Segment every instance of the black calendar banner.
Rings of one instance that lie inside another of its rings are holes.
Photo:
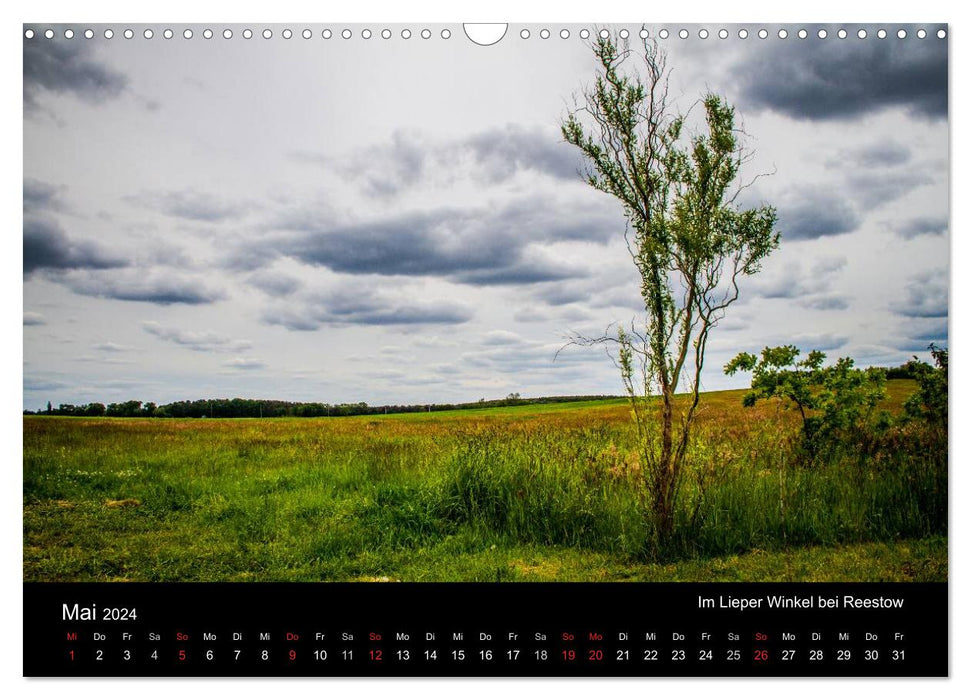
[[[25,676],[711,676],[947,676],[947,584],[87,584],[25,584]]]

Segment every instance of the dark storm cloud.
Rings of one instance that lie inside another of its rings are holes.
[[[911,319],[910,324],[911,338],[923,342],[925,348],[931,341],[946,342],[949,334],[948,322],[946,318],[939,319]]]
[[[457,274],[452,277],[455,281],[476,286],[493,285],[516,285],[561,280],[584,275],[584,271],[572,266],[568,266],[550,261],[538,261],[532,262],[521,260],[508,266],[495,269],[481,270],[475,270]]]
[[[589,301],[589,291],[583,287],[572,285],[557,284],[555,285],[547,285],[536,291],[533,296],[551,306],[561,306],[582,301]]]
[[[557,179],[578,180],[578,163],[576,149],[561,141],[556,130],[509,124],[503,127],[483,131],[461,139],[436,143],[422,133],[396,130],[389,143],[365,149],[341,159],[318,153],[299,152],[291,154],[294,160],[321,166],[358,181],[367,195],[382,197],[394,196],[409,188],[440,177],[454,178],[457,171],[475,181],[496,185],[526,171],[538,173]]]
[[[499,242],[497,238],[483,238],[480,245],[473,247],[462,245],[459,240],[463,233],[480,226],[481,222],[475,213],[452,210],[433,213],[418,213],[372,223],[308,231],[286,241],[279,247],[282,252],[308,264],[327,267],[335,271],[356,274],[370,273],[388,275],[445,275],[509,265],[515,262],[515,251]]]
[[[585,303],[601,308],[612,304],[603,304],[605,285],[598,285],[594,280],[583,280],[543,285],[534,290],[531,296],[551,306],[563,306],[575,303]],[[631,294],[630,299],[636,302],[636,294]]]
[[[210,331],[188,331],[171,327],[164,327],[157,323],[152,321],[141,324],[144,331],[163,340],[168,341],[194,351],[212,353],[236,353],[249,349],[252,345],[251,341],[234,339],[224,335]]]
[[[912,153],[910,149],[904,145],[891,140],[877,142],[861,147],[840,151],[837,157],[826,162],[827,167],[835,169],[844,169],[849,167],[872,168],[884,168],[902,165],[910,161]]]
[[[828,295],[801,300],[799,305],[816,310],[844,310],[848,308],[850,304],[850,300],[845,296],[839,295]]]
[[[358,290],[309,295],[300,306],[292,303],[284,307],[269,309],[262,315],[263,322],[270,325],[280,325],[290,330],[303,331],[317,330],[324,325],[344,326],[453,325],[464,323],[472,318],[472,311],[463,305],[450,302],[401,300],[381,295],[363,287]]]
[[[934,37],[935,29],[929,30],[928,39],[920,40],[911,36],[904,40],[868,38],[864,41],[849,38],[842,40],[831,38],[824,42],[787,40],[768,42],[762,50],[749,52],[731,71],[741,77],[741,92],[744,101],[751,107],[770,109],[794,118],[811,120],[850,119],[887,108],[900,107],[913,114],[932,119],[946,119],[948,106],[947,42]],[[829,28],[829,34],[834,37],[836,28]]]
[[[864,209],[872,209],[897,199],[917,188],[933,182],[928,174],[909,170],[896,172],[878,171],[852,173],[846,180],[850,197]]]
[[[907,284],[902,302],[892,307],[893,311],[902,316],[920,319],[947,318],[948,314],[948,280],[947,271],[943,269],[936,269],[927,271],[913,276]]]
[[[66,188],[57,186],[32,178],[24,178],[23,185],[23,210],[25,214],[42,211],[63,211],[64,206],[59,197]]]
[[[342,273],[443,277],[474,285],[514,284],[581,276],[583,271],[528,252],[528,245],[569,241],[603,242],[623,229],[619,214],[599,202],[569,205],[534,198],[518,201],[497,209],[443,209],[405,214],[394,218],[347,226],[305,225],[302,217],[295,222],[281,222],[277,227],[294,233],[274,245],[273,249],[307,264],[324,267]],[[241,259],[267,260],[269,252],[242,251]]]
[[[596,309],[620,307],[641,312],[644,308],[644,302],[638,293],[639,287],[636,277],[617,270],[609,271],[600,270],[596,276],[590,276],[584,279],[575,279],[541,284],[529,290],[529,296],[552,307],[560,307],[578,303]]]
[[[89,103],[100,103],[118,96],[126,90],[128,83],[127,77],[94,59],[92,44],[76,39],[70,40],[59,38],[51,39],[41,38],[40,30],[36,30],[35,39],[25,39],[23,46],[23,96],[25,109],[30,110],[36,108],[39,94],[44,91],[55,93],[70,94]]]
[[[150,273],[146,273],[117,276],[92,275],[68,277],[64,281],[71,290],[78,294],[95,297],[119,300],[151,303],[165,306],[174,304],[197,305],[209,304],[224,298],[224,293],[220,290],[211,288],[198,280],[168,274]]]
[[[778,203],[778,228],[785,240],[808,240],[854,232],[860,224],[860,218],[856,210],[848,199],[834,190],[819,186],[807,186],[797,189],[791,190],[781,197]]]
[[[296,279],[283,274],[264,271],[251,275],[248,279],[250,284],[270,296],[277,297],[283,297],[288,296],[296,291],[301,287],[301,283]]]
[[[945,216],[926,216],[922,217],[916,217],[900,221],[891,222],[890,227],[896,234],[906,239],[913,239],[919,236],[928,235],[945,235],[948,230],[948,218]]]
[[[476,174],[493,183],[506,180],[522,170],[531,170],[560,179],[579,180],[577,150],[572,146],[561,141],[550,133],[537,128],[531,129],[516,125],[508,125],[501,129],[495,129],[475,135],[455,146],[457,152],[469,151],[472,155]]]
[[[941,347],[948,343],[949,335],[948,321],[946,317],[936,318],[928,318],[910,317],[900,326],[900,335],[884,342],[899,351],[911,354],[925,353],[932,343]]]
[[[213,195],[204,192],[189,190],[173,191],[145,192],[125,198],[128,202],[172,217],[195,221],[210,223],[236,218],[246,213],[248,207],[242,203],[225,201]]]
[[[446,275],[509,265],[515,262],[515,250],[501,243],[497,237],[481,237],[480,245],[471,247],[462,243],[470,231],[481,227],[482,222],[479,213],[454,210],[447,210],[429,213],[416,213],[372,223],[307,231],[283,243],[279,248],[283,253],[309,264],[327,267],[335,271],[356,274],[372,273],[386,275]]]
[[[895,350],[913,355],[918,353],[925,352],[929,349],[930,342],[926,340],[922,340],[914,338],[904,338],[898,340],[893,343]],[[941,342],[947,342],[947,338],[945,335]]]
[[[63,230],[57,222],[50,218],[29,216],[24,219],[23,236],[23,270],[25,275],[29,275],[38,270],[59,270],[104,269],[122,267],[127,264],[125,260],[104,250],[95,243],[70,238]]]

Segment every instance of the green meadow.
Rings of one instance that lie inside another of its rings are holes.
[[[432,413],[334,418],[192,419],[24,417],[23,564],[25,581],[947,581],[947,446],[913,426],[893,430],[876,443],[837,452],[822,462],[806,463],[792,446],[798,430],[793,414],[770,400],[745,409],[739,391],[704,394],[672,540],[661,552],[649,547],[640,466],[627,403],[621,400]],[[897,413],[915,386],[913,381],[888,381],[887,408]]]

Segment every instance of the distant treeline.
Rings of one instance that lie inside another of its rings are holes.
[[[916,379],[916,377],[912,363],[908,363],[897,367],[889,368],[885,369],[887,379]]]
[[[517,394],[510,394],[505,399],[485,400],[469,403],[370,406],[366,403],[329,404],[325,403],[246,399],[203,399],[192,401],[180,401],[162,405],[134,400],[111,404],[94,403],[79,405],[65,404],[36,411],[24,410],[25,415],[89,416],[175,418],[246,418],[347,416],[429,412],[539,404],[549,404],[610,399],[622,397],[601,395],[522,398]]]
[[[516,392],[502,399],[487,400],[481,399],[476,402],[452,404],[428,404],[371,406],[364,402],[335,404],[234,398],[230,399],[203,399],[159,405],[153,402],[129,401],[105,404],[96,402],[82,405],[64,404],[54,407],[49,403],[46,410],[24,410],[24,415],[35,415],[185,418],[310,417],[372,415],[396,413],[413,413],[540,404],[549,404],[624,398],[619,396],[600,395],[523,398]],[[909,363],[885,369],[887,379],[915,379],[913,368]]]

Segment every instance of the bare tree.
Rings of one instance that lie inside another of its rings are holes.
[[[668,104],[668,72],[664,52],[652,41],[644,41],[641,52],[632,51],[627,40],[601,35],[592,45],[599,67],[595,86],[584,91],[575,109],[561,125],[565,140],[579,148],[585,156],[585,176],[590,185],[615,197],[623,206],[627,221],[625,234],[628,250],[639,273],[646,317],[643,327],[618,327],[616,335],[572,340],[583,345],[610,343],[618,346],[617,360],[630,402],[642,453],[645,490],[657,536],[661,541],[672,534],[678,494],[690,445],[691,430],[699,403],[700,381],[710,334],[739,294],[739,279],[758,272],[762,260],[780,244],[773,207],[742,210],[737,205],[740,169],[750,156],[740,143],[734,109],[715,93],[703,96],[704,127],[689,135],[684,116]],[[686,389],[688,396],[675,401],[678,388]]]

